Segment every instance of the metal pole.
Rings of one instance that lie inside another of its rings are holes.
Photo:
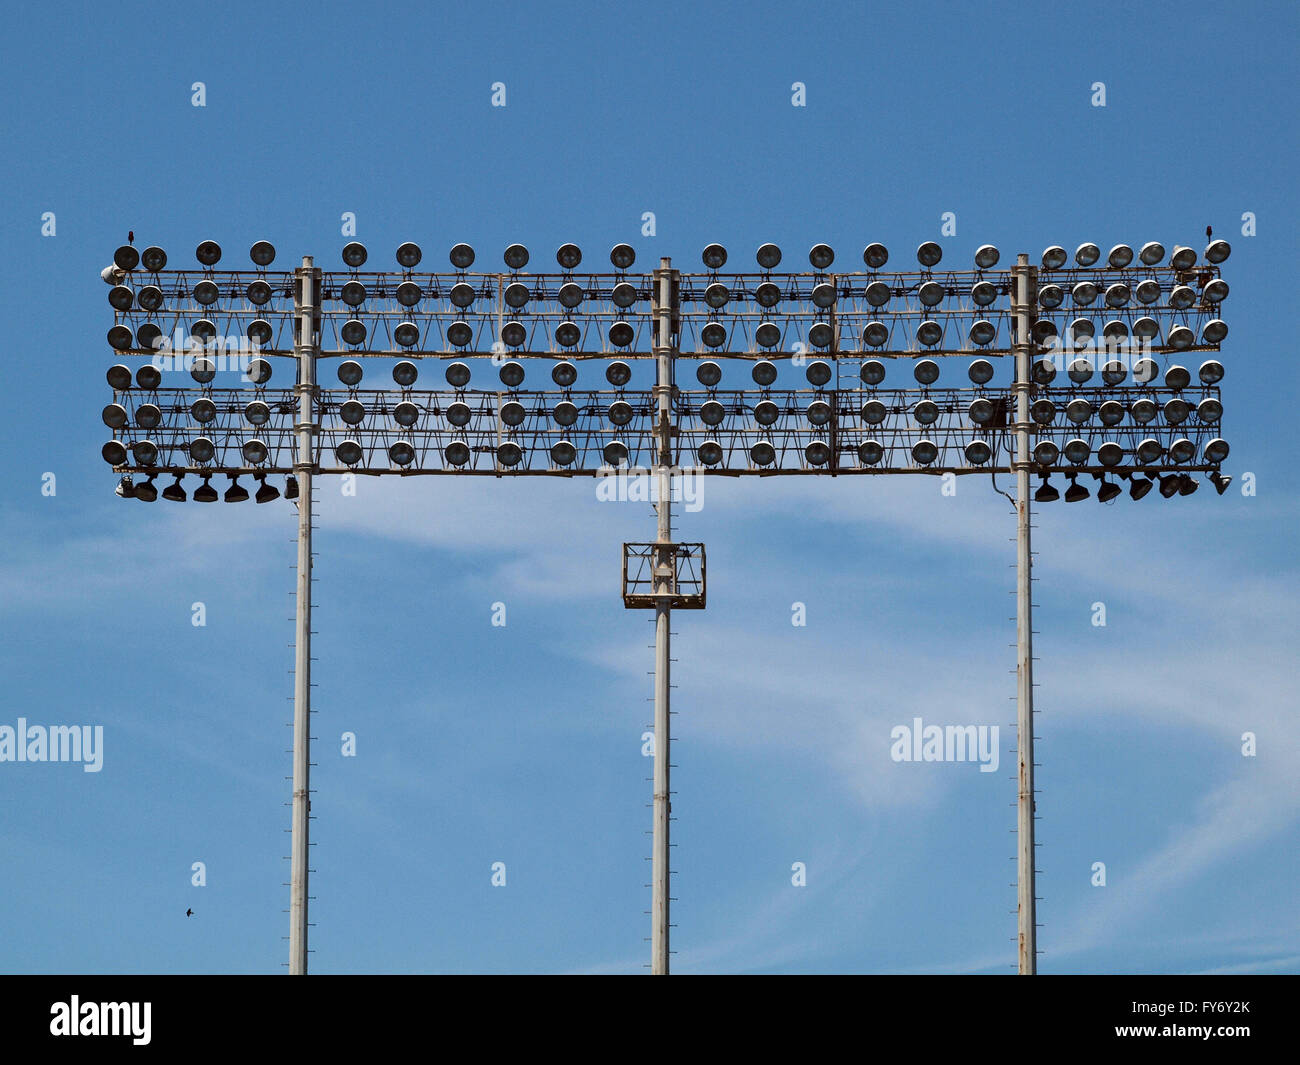
[[[1017,734],[1018,800],[1017,804],[1018,972],[1022,975],[1035,975],[1037,966],[1034,807],[1034,783],[1031,562],[1030,529],[1030,396],[1033,386],[1031,371],[1032,341],[1031,333],[1037,300],[1036,273],[1026,254],[1020,254],[1013,272],[1013,303],[1015,376],[1013,386],[1015,398],[1017,545]]]
[[[663,257],[655,278],[655,351],[657,358],[656,417],[657,543],[655,554],[655,648],[654,723],[655,745],[653,798],[652,889],[652,975],[669,975],[670,881],[669,840],[670,804],[670,652],[671,596],[674,590],[676,562],[672,545],[671,516],[671,478],[672,454],[671,431],[672,367],[674,350],[673,279],[670,260]]]
[[[310,712],[312,517],[317,340],[316,326],[318,271],[313,269],[311,257],[304,257],[301,269],[296,272],[296,343],[298,379],[295,389],[298,398],[297,451],[294,467],[299,486],[298,507],[298,546],[296,602],[292,820],[291,825],[290,974],[307,975],[310,788]]]

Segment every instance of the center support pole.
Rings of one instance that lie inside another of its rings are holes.
[[[673,362],[675,353],[674,277],[669,258],[662,258],[654,277],[654,351],[657,365],[654,399],[656,417],[654,438],[657,491],[657,536],[654,554],[655,632],[653,826],[652,857],[652,940],[651,969],[653,975],[669,975],[670,901],[670,762],[671,758],[670,677],[671,605],[676,583],[676,560],[671,527]]]
[[[1032,428],[1029,409],[1032,389],[1032,331],[1037,305],[1037,272],[1025,254],[1020,254],[1012,271],[1012,294],[1015,418],[1015,454],[1017,529],[1017,584],[1016,591],[1017,657],[1017,744],[1018,790],[1017,813],[1018,971],[1021,976],[1037,974],[1034,779],[1034,755],[1031,552],[1030,439]]]
[[[317,322],[320,271],[314,269],[312,257],[303,257],[302,267],[295,272],[295,351],[297,366],[298,417],[295,426],[297,445],[294,469],[299,488],[296,596],[291,851],[289,966],[291,975],[307,975],[310,788],[311,613],[312,523],[316,385],[316,363],[319,353]]]

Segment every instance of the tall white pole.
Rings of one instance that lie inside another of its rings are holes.
[[[311,613],[312,523],[316,373],[318,342],[316,326],[318,272],[312,268],[312,257],[304,257],[301,270],[296,271],[296,336],[298,417],[296,426],[297,450],[294,468],[299,487],[297,504],[299,513],[296,602],[292,820],[291,825],[290,974],[307,975],[310,788]]]
[[[670,654],[671,596],[675,583],[675,561],[671,525],[671,468],[673,462],[671,436],[672,367],[674,351],[673,282],[670,259],[663,258],[655,275],[655,345],[657,380],[654,392],[656,411],[657,542],[654,558],[655,621],[654,752],[652,872],[652,975],[669,975],[670,883],[669,837],[671,808],[670,795]]]
[[[1015,403],[1017,544],[1017,740],[1018,796],[1017,808],[1018,972],[1022,975],[1035,975],[1037,966],[1034,795],[1034,752],[1030,506],[1030,396],[1032,389],[1032,328],[1037,298],[1035,269],[1030,266],[1027,254],[1020,254],[1013,272],[1014,382]]]

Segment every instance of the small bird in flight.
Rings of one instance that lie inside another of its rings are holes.
[[[187,908],[186,915],[188,917],[192,916],[193,914],[192,908],[191,910]]]

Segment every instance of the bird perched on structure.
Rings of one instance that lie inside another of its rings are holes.
[[[133,230],[129,230],[128,235],[128,244],[133,246],[134,240],[134,235]]]

